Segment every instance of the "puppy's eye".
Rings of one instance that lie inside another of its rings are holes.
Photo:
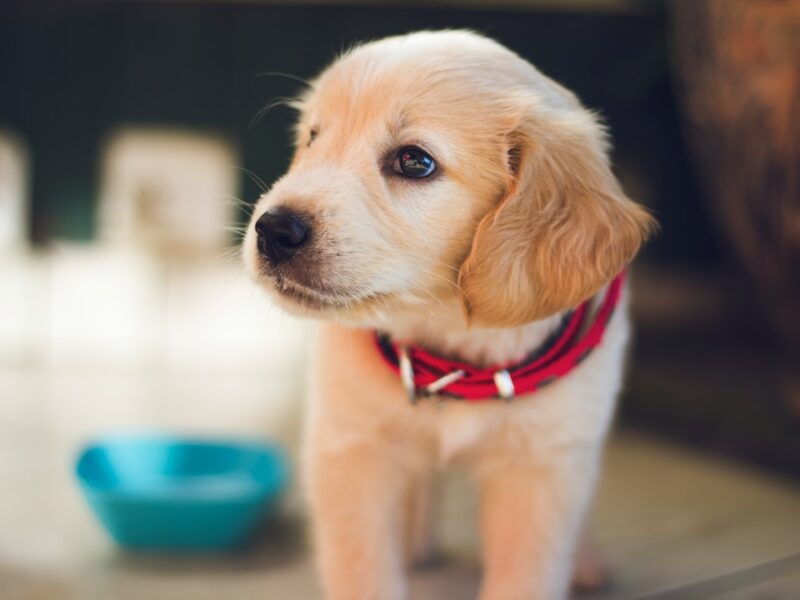
[[[422,178],[430,176],[436,169],[436,164],[433,158],[420,148],[413,146],[402,148],[398,153],[393,163],[392,167],[394,171],[402,175],[413,178]]]
[[[316,138],[318,133],[319,132],[315,129],[311,129],[309,133],[307,145],[307,147],[311,145]]]

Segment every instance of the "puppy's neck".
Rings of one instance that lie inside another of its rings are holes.
[[[396,342],[412,346],[419,346],[438,355],[467,362],[479,367],[517,362],[522,360],[547,340],[550,335],[558,328],[562,318],[561,313],[520,327],[498,329],[478,328],[468,328],[464,322],[460,309],[456,307],[454,311],[439,311],[426,315],[415,315],[392,320],[391,324],[379,327]]]

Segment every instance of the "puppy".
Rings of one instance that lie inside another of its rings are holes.
[[[484,570],[481,599],[557,599],[566,596],[582,522],[591,498],[620,383],[628,329],[622,273],[654,226],[647,212],[624,195],[610,170],[604,129],[574,95],[500,44],[467,31],[417,32],[362,45],[344,54],[317,78],[297,102],[296,152],[288,172],[259,200],[243,245],[247,268],[281,307],[292,313],[322,320],[314,357],[304,468],[315,530],[316,553],[327,599],[400,599],[407,596],[405,566],[424,555],[429,546],[428,486],[437,467],[457,459],[471,466],[480,490]]]

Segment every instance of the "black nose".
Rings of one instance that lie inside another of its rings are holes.
[[[310,237],[311,229],[310,225],[297,214],[287,211],[265,212],[255,223],[258,249],[273,265],[286,261],[295,255],[299,249],[307,243]]]

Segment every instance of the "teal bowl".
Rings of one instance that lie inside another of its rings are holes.
[[[255,533],[263,520],[275,507],[288,482],[288,465],[281,448],[268,444],[151,436],[124,436],[105,439],[90,445],[81,452],[76,465],[76,474],[90,507],[114,540],[123,546],[134,549],[215,551],[230,549],[243,544]]]

